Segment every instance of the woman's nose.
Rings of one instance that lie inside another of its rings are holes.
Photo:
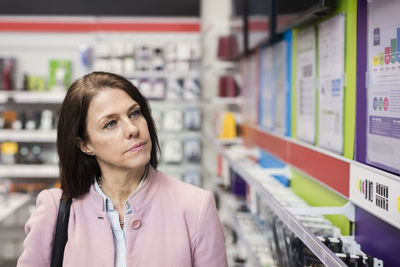
[[[124,129],[126,138],[137,137],[139,130],[136,124],[131,121],[132,120],[128,120],[124,122]]]

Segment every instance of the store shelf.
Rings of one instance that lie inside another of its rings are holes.
[[[202,68],[204,72],[205,71],[219,71],[228,70],[232,69],[233,70],[237,68],[237,64],[233,62],[225,61],[216,61],[206,65]]]
[[[211,144],[213,148],[218,150],[222,145],[229,145],[242,144],[243,142],[242,138],[241,137],[231,138],[227,138],[223,139],[214,137],[209,133],[205,133],[207,134],[203,134],[203,138],[204,142]]]
[[[241,136],[245,142],[251,143],[262,149],[263,149],[285,162],[307,174],[348,198],[349,196],[349,180],[350,160],[333,153],[291,138],[268,132],[257,127],[245,124],[242,124],[240,128]]]
[[[160,131],[158,134],[159,141],[160,140],[172,139],[176,139],[180,140],[196,138],[201,139],[202,137],[202,136],[201,132],[197,131],[179,131],[175,132],[169,131],[168,132]]]
[[[200,72],[200,71],[193,70],[181,71],[171,71],[165,70],[167,71],[135,71],[131,73],[123,73],[123,76],[130,78],[168,78],[166,79],[173,78],[199,78],[201,73]]]
[[[16,164],[14,165],[0,165],[0,177],[7,178],[57,178],[59,175],[59,169],[57,165],[50,165],[44,164],[40,165]]]
[[[23,91],[2,91],[0,94],[0,103],[6,103],[11,100],[16,103],[33,104],[58,104],[62,103],[66,93],[65,91],[43,91],[39,92]]]
[[[302,224],[285,208],[279,203],[267,189],[267,188],[260,183],[257,178],[252,175],[240,162],[234,160],[224,153],[223,154],[229,162],[230,167],[244,179],[258,194],[262,198],[264,202],[268,204],[271,209],[293,232],[297,236],[301,239],[306,246],[321,260],[321,262],[327,266],[346,266],[346,264],[341,260]],[[222,147],[219,151],[223,151]]]
[[[242,104],[243,99],[240,97],[215,97],[208,100],[203,103],[207,105],[218,106],[225,106],[232,105],[241,106]]]
[[[248,259],[251,261],[252,265],[259,267],[264,266],[261,262],[257,255],[256,251],[254,251],[254,246],[262,246],[267,248],[267,238],[259,233],[254,231],[250,232],[242,227],[240,222],[240,218],[247,218],[248,221],[252,221],[256,226],[257,224],[253,217],[250,213],[237,211],[242,208],[240,207],[246,206],[245,200],[237,198],[230,193],[222,189],[217,183],[217,177],[212,176],[214,181],[214,189],[218,196],[220,200],[220,216],[226,214],[228,222],[224,221],[224,223],[228,223],[232,226],[246,250]]]
[[[0,203],[0,224],[11,215],[19,209],[25,205],[29,203],[29,202],[32,198],[32,196],[28,194],[15,193],[11,193],[8,197],[8,199],[6,200],[2,200]]]
[[[202,104],[201,100],[192,100],[182,99],[179,99],[175,100],[150,100],[150,105],[153,110],[160,109],[164,109],[162,110],[169,109],[190,109],[195,108],[199,109],[202,108]]]
[[[192,171],[201,172],[202,168],[201,164],[199,163],[197,164],[193,163],[189,163],[173,164],[162,163],[156,168],[164,172],[173,173],[182,173]]]
[[[252,144],[267,151],[273,155],[330,188],[364,209],[392,225],[400,229],[400,217],[398,216],[400,208],[400,197],[398,192],[400,192],[400,177],[390,173],[349,159],[318,147],[291,138],[268,132],[258,127],[245,124],[242,124],[240,132],[244,142]],[[372,195],[370,200],[366,199],[363,193],[360,193],[358,183],[365,180],[375,182],[391,188],[386,197],[388,202],[388,210],[377,207],[374,200],[377,196],[377,190],[372,191]]]
[[[0,142],[6,141],[21,142],[42,142],[51,143],[56,142],[56,137],[57,135],[56,130],[0,130]]]
[[[247,255],[254,267],[262,267],[262,266],[260,262],[256,256],[253,250],[251,249],[252,247],[251,243],[249,242],[249,238],[247,234],[243,231],[242,227],[241,227],[237,217],[240,214],[234,214],[233,216],[234,226],[239,238],[243,243],[247,251]]]

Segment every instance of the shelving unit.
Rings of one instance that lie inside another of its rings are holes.
[[[60,104],[63,100],[65,96],[66,92],[64,91],[43,91],[39,92],[29,91],[20,91],[17,90],[13,91],[0,91],[0,104],[4,104],[8,101],[12,101],[19,104]]]
[[[200,71],[193,70],[185,71],[171,71],[165,70],[163,71],[136,71],[129,73],[122,73],[123,76],[129,78],[181,78],[179,77],[187,78],[198,78],[200,75]]]
[[[6,141],[21,142],[35,142],[48,143],[52,143],[56,142],[57,133],[56,130],[0,130],[0,142]]]
[[[241,215],[243,216],[243,214],[237,213],[235,214],[233,214],[233,219],[236,232],[237,233],[239,238],[243,243],[247,251],[247,255],[254,267],[262,267],[262,266],[259,260],[252,249],[252,245],[249,241],[248,238],[249,238],[242,228],[239,222],[237,217]]]
[[[186,101],[178,100],[150,100],[150,105],[152,109],[152,110],[161,109],[181,109],[198,108],[202,108],[202,104],[200,101],[196,100],[184,100]]]
[[[268,132],[258,127],[247,124],[241,124],[241,130],[243,142],[254,145],[267,151],[273,155],[335,191],[356,204],[396,227],[400,228],[400,219],[396,216],[398,207],[398,192],[400,192],[400,177],[373,167],[351,160],[331,152],[291,138]],[[374,181],[378,175],[381,180],[391,184],[392,189],[388,198],[391,208],[387,212],[380,209],[376,209],[368,200],[363,200],[364,196],[363,194],[360,200],[359,186],[357,186],[357,180],[368,179]]]
[[[32,198],[32,196],[28,194],[13,193],[9,195],[7,200],[3,200],[0,204],[0,226],[4,220],[5,220],[12,214],[22,207],[28,204]]]
[[[59,169],[57,165],[49,165],[41,164],[37,165],[33,164],[18,164],[14,165],[0,165],[0,177],[4,177],[16,179],[17,178],[57,178],[59,175]]]
[[[257,178],[252,175],[240,161],[236,161],[224,153],[224,148],[220,147],[218,149],[227,160],[232,170],[240,175],[257,193],[262,199],[281,220],[292,230],[294,234],[300,238],[303,242],[321,261],[321,262],[327,266],[346,266],[342,260],[341,260],[301,223],[285,208],[276,200],[266,187],[261,184]]]

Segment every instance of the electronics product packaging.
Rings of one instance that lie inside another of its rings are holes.
[[[173,78],[168,80],[168,86],[166,92],[166,98],[171,100],[180,99],[182,98],[183,90],[184,79],[177,79]]]
[[[65,90],[70,85],[71,81],[71,74],[72,64],[70,60],[65,60],[51,59],[49,63],[50,70],[49,81],[49,86],[50,90]]]
[[[184,141],[184,150],[185,160],[189,162],[200,162],[201,158],[201,141],[198,139],[189,139]]]
[[[183,115],[181,110],[169,110],[165,112],[163,118],[163,129],[166,131],[181,131],[183,128]]]
[[[167,140],[163,142],[163,158],[164,162],[169,163],[179,163],[183,161],[183,153],[182,142],[179,140]]]
[[[200,99],[201,95],[201,90],[200,81],[197,79],[196,79],[189,78],[185,79],[184,87],[183,96],[184,99]]]
[[[187,130],[191,130],[196,131],[201,129],[201,111],[197,109],[193,109],[189,110],[185,110],[184,113],[184,128]]]

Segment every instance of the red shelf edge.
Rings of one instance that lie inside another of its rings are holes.
[[[196,23],[170,22],[166,23],[136,22],[71,22],[65,21],[63,22],[59,21],[55,22],[49,21],[40,22],[34,21],[0,21],[0,31],[9,32],[94,32],[98,31],[111,32],[200,32],[200,24]]]
[[[240,127],[241,136],[244,141],[251,143],[263,149],[287,163],[299,169],[306,174],[309,175],[348,198],[349,198],[350,167],[349,163],[320,152],[273,135],[245,124],[241,124]]]

